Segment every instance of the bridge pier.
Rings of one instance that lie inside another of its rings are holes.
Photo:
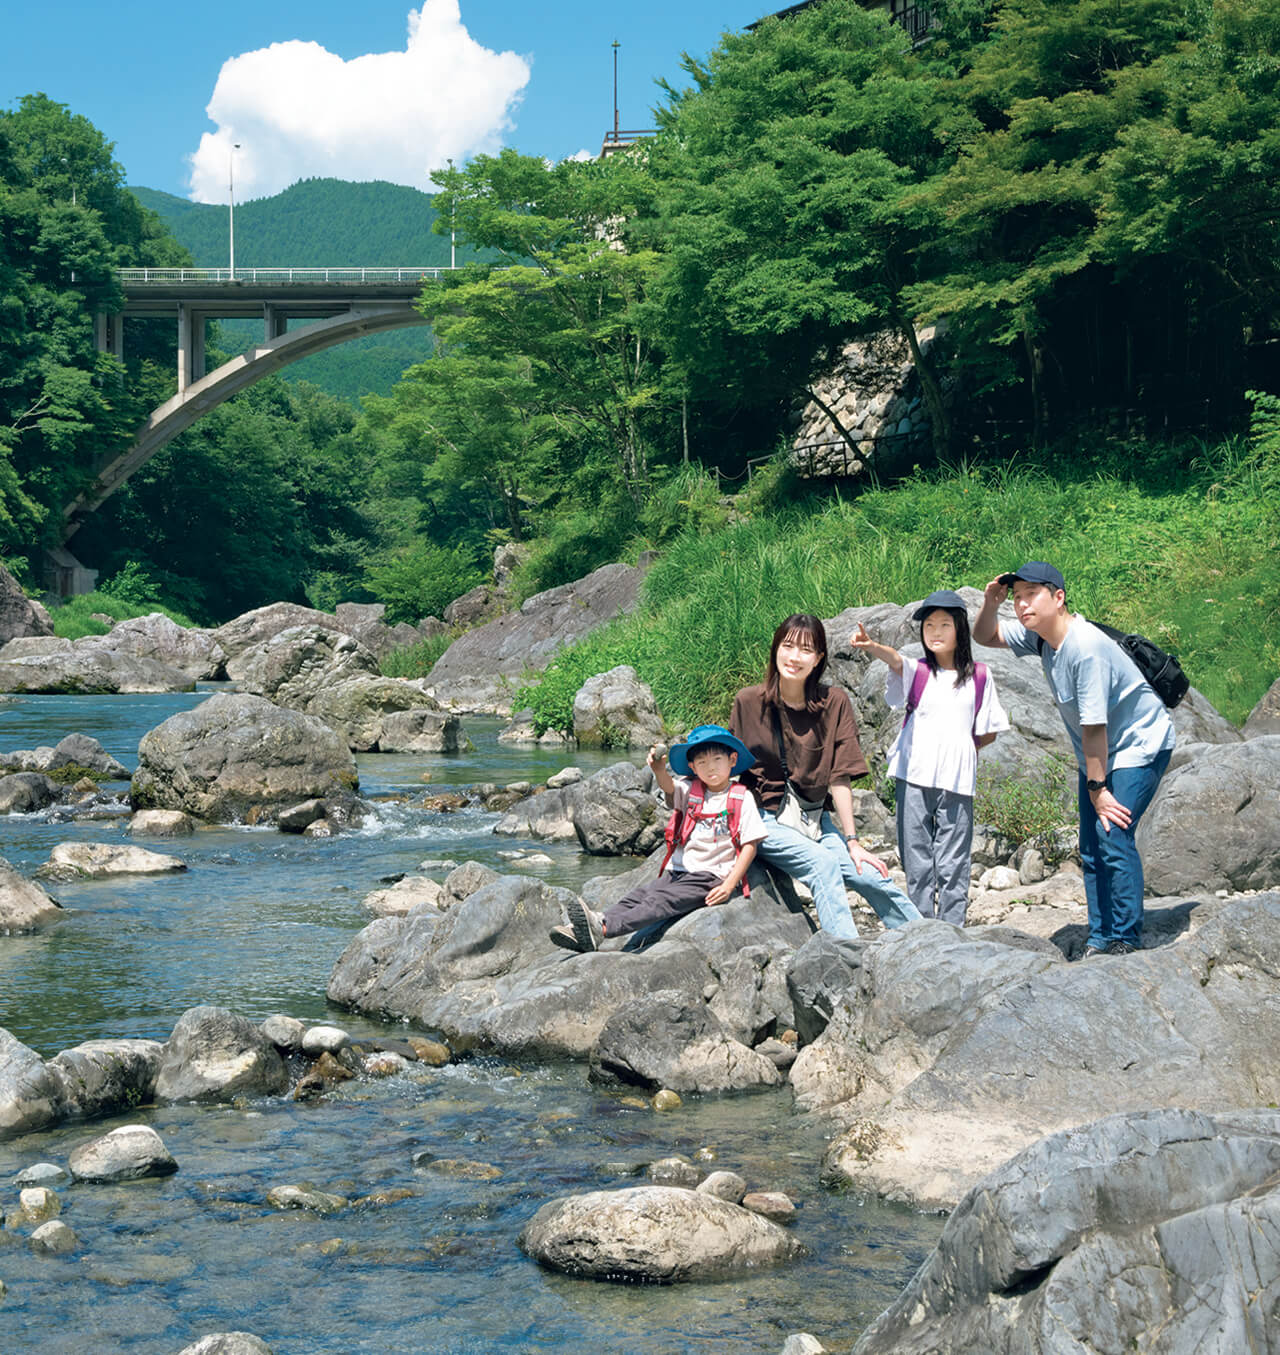
[[[97,351],[110,354],[123,362],[124,340],[124,315],[99,312],[94,316],[95,344]]]
[[[177,366],[177,388],[179,395],[205,375],[205,327],[206,313],[185,302],[179,302],[177,308],[178,331]]]
[[[268,302],[264,304],[265,342],[270,343],[286,334],[288,325],[288,312],[281,306]]]

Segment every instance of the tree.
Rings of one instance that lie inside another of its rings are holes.
[[[638,220],[633,231],[659,241],[664,263],[652,293],[668,358],[687,376],[696,397],[764,410],[806,388],[837,346],[850,338],[893,325],[915,352],[943,442],[947,418],[931,374],[916,345],[915,320],[902,298],[913,264],[911,244],[929,225],[926,207],[907,193],[942,160],[948,108],[934,81],[914,63],[903,31],[851,0],[829,0],[820,6],[726,38],[705,63],[685,56],[690,89],[667,88],[668,104],[658,112],[662,134],[649,159],[657,203],[653,220]]]

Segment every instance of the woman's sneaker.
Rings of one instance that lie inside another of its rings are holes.
[[[569,922],[551,929],[549,935],[552,942],[560,947],[583,953],[598,950],[603,937],[603,916],[574,899],[565,906]]]

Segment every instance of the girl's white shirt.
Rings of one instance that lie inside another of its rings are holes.
[[[972,734],[996,733],[1010,729],[1010,723],[998,697],[993,676],[989,670],[975,727],[974,716],[975,683],[972,678],[957,687],[954,672],[940,669],[929,674],[919,705],[888,751],[888,775],[924,787],[935,788],[970,797],[975,794],[978,757]],[[889,669],[885,695],[891,708],[902,709],[906,704],[919,661],[902,654],[902,673]]]

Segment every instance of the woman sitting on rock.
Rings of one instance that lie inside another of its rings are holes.
[[[794,614],[783,621],[774,634],[763,684],[742,689],[735,698],[729,729],[751,750],[756,762],[740,779],[757,795],[767,833],[758,850],[758,857],[804,884],[811,891],[822,929],[838,939],[858,936],[846,895],[846,886],[865,896],[887,927],[899,927],[922,916],[904,892],[890,880],[887,866],[857,842],[850,779],[867,773],[851,705],[845,691],[819,683],[827,663],[828,647],[823,621],[809,614]]]

